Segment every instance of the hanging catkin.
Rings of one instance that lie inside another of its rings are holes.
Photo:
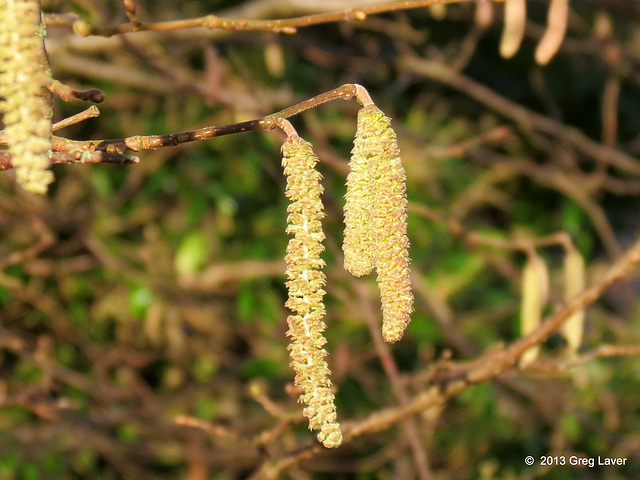
[[[565,257],[563,266],[564,274],[564,285],[565,289],[564,296],[566,303],[585,289],[585,264],[584,259],[581,254],[575,247],[571,246]],[[562,326],[561,331],[567,342],[569,353],[576,353],[581,345],[583,336],[585,312],[584,308],[574,311]]]
[[[309,419],[309,429],[319,430],[318,439],[328,448],[338,447],[343,439],[338,422],[330,378],[330,373],[325,357],[327,353],[324,347],[326,340],[323,335],[326,326],[323,321],[325,310],[323,302],[325,279],[322,269],[326,263],[319,257],[324,248],[321,243],[325,237],[322,229],[323,207],[320,197],[323,189],[320,183],[321,175],[315,168],[318,160],[308,142],[295,134],[289,135],[282,147],[284,173],[287,179],[286,195],[290,200],[287,233],[294,236],[289,242],[285,259],[287,266],[286,273],[289,296],[286,306],[293,312],[288,318],[289,329],[287,333],[291,340],[289,347],[292,368],[296,371],[295,384],[304,391],[299,400],[307,406],[302,413]]]
[[[569,12],[569,0],[551,0],[549,7],[547,18],[547,26],[543,35],[535,51],[535,58],[537,63],[541,65],[546,65],[556,53],[559,49],[565,36],[568,22]]]
[[[8,146],[16,172],[18,182],[28,191],[39,194],[45,194],[49,183],[53,182],[53,175],[49,168],[48,153],[51,149],[51,117],[52,113],[49,94],[45,87],[50,75],[44,49],[40,7],[39,0],[6,1],[0,0],[0,81],[0,111],[3,115],[3,119]]]
[[[514,56],[518,50],[524,36],[526,24],[526,0],[504,0],[504,25],[499,48],[500,55],[504,58],[510,58]]]
[[[391,127],[390,119],[374,104],[363,106],[358,115],[358,123],[353,153],[364,172],[361,176],[364,203],[359,208],[364,212],[358,216],[371,219],[357,223],[350,219],[347,211],[345,218],[347,229],[351,228],[353,237],[360,238],[360,251],[368,255],[366,259],[369,266],[369,255],[373,257],[381,299],[383,316],[382,334],[386,342],[395,342],[401,339],[410,319],[410,315],[413,310],[413,297],[410,278],[407,227],[406,175],[401,160],[395,133]],[[369,184],[367,192],[366,180]]]
[[[521,315],[520,319],[521,325],[521,335],[524,336],[529,334],[535,330],[540,325],[543,311],[548,299],[549,277],[547,266],[543,259],[534,251],[530,251],[522,273],[522,284]],[[526,350],[522,355],[520,359],[520,365],[525,366],[537,359],[539,351],[539,345],[536,345]]]

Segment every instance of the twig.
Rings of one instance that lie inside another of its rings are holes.
[[[596,301],[607,289],[630,273],[640,262],[640,239],[626,252],[624,256],[610,267],[600,281],[587,289],[546,319],[535,331],[513,343],[506,349],[501,347],[493,349],[467,364],[453,364],[451,368],[446,367],[433,376],[441,386],[433,386],[412,399],[407,404],[378,411],[362,419],[343,423],[343,445],[357,437],[386,429],[413,415],[434,408],[442,408],[448,399],[456,396],[476,384],[498,376],[516,365],[523,352],[532,346],[542,343],[576,310],[582,309]],[[259,470],[252,476],[250,480],[263,480],[279,478],[280,474],[287,469],[319,454],[324,450],[320,444],[313,444],[287,456],[265,462]],[[607,349],[599,352],[598,356],[611,356],[612,350]],[[634,354],[639,347],[631,346],[623,354]]]
[[[343,21],[363,21],[369,15],[420,8],[436,4],[466,3],[474,0],[411,0],[399,2],[390,2],[377,5],[346,9],[338,11],[285,19],[261,20],[233,19],[222,18],[214,15],[209,15],[198,18],[152,23],[139,23],[134,27],[131,22],[113,27],[102,27],[94,26],[79,20],[74,20],[71,15],[64,19],[58,16],[53,19],[57,25],[64,24],[65,20],[71,25],[75,33],[81,36],[97,35],[106,37],[136,31],[172,31],[184,29],[202,27],[210,29],[271,31],[277,33],[294,34],[301,27]],[[501,2],[505,0],[491,0]]]
[[[94,151],[70,150],[72,151],[52,152],[49,158],[52,164],[90,164],[105,163],[121,165],[129,165],[139,163],[139,158],[128,154],[116,153],[111,153],[99,151]],[[8,170],[14,168],[11,159],[11,155],[6,151],[0,151],[0,171]]]
[[[594,302],[612,285],[630,273],[640,262],[640,239],[615,263],[611,266],[600,281],[587,289],[545,320],[534,332],[520,339],[507,348],[483,357],[483,365],[469,372],[466,379],[474,384],[492,377],[516,364],[523,352],[529,348],[545,341],[553,332],[557,330],[572,313],[584,308]]]
[[[109,153],[122,153],[127,150],[139,151],[179,145],[184,143],[209,139],[222,136],[250,131],[270,130],[275,128],[278,119],[287,118],[331,100],[340,99],[348,100],[355,97],[362,103],[366,103],[370,98],[363,87],[353,84],[346,84],[335,89],[306,100],[283,110],[261,118],[244,122],[222,126],[212,126],[190,131],[165,135],[135,136],[120,139],[77,141],[55,136],[53,138],[53,147],[55,151],[84,150],[91,152],[96,151],[105,151]]]
[[[89,118],[94,118],[99,116],[100,112],[98,108],[94,105],[85,110],[79,113],[72,116],[66,118],[52,125],[52,131],[56,131],[61,129],[81,122]]]
[[[137,16],[136,9],[135,0],[123,0],[123,4],[126,14],[129,19],[129,21],[132,31],[139,31],[141,22],[139,20]]]
[[[55,79],[51,79],[46,86],[48,90],[57,95],[63,100],[68,102],[75,101],[89,101],[95,103],[100,103],[104,101],[104,95],[99,89],[78,90],[66,85]]]
[[[570,144],[578,151],[603,163],[614,166],[622,171],[636,175],[640,175],[640,163],[632,157],[612,147],[598,143],[589,138],[576,128],[568,126],[562,123],[532,111],[516,103],[511,101],[469,78],[452,70],[444,64],[411,56],[406,56],[399,61],[399,65],[402,70],[424,76],[460,91],[504,116],[513,120],[524,130],[536,129]]]
[[[601,345],[596,349],[587,353],[573,357],[559,364],[560,369],[567,369],[583,365],[593,360],[600,358],[640,355],[640,345]]]
[[[364,284],[353,278],[351,282],[358,293],[364,316],[372,338],[377,355],[388,378],[396,398],[400,404],[407,404],[410,398],[405,385],[401,380],[399,372],[389,346],[383,339],[377,320],[377,316],[373,312],[370,299]],[[402,422],[403,433],[409,442],[420,479],[427,480],[432,478],[427,451],[421,440],[415,418],[409,417]]]

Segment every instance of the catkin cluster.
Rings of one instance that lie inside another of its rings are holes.
[[[390,119],[370,101],[368,94],[363,93],[367,100],[359,113],[357,129],[347,182],[345,213],[345,234],[343,247],[346,269],[358,277],[367,274],[375,269],[380,290],[383,315],[382,335],[386,341],[395,342],[401,338],[409,321],[413,306],[409,269],[407,222],[406,176],[402,166],[395,134],[390,125]],[[326,310],[323,303],[325,279],[322,269],[325,265],[320,256],[324,249],[322,242],[325,238],[321,222],[323,215],[321,175],[315,168],[318,161],[310,144],[299,137],[288,121],[281,119],[277,123],[288,135],[282,147],[284,173],[287,180],[286,195],[290,200],[287,233],[292,235],[285,256],[288,294],[286,305],[293,313],[288,317],[291,365],[296,372],[295,384],[303,390],[300,401],[307,405],[302,413],[309,419],[309,429],[320,430],[317,438],[327,447],[338,447],[343,439],[338,422],[326,356],[323,318]]]
[[[540,325],[543,312],[549,300],[549,270],[544,260],[532,247],[527,254],[527,260],[522,271],[522,294],[520,324],[521,335],[525,336],[535,331]],[[563,265],[564,285],[564,301],[568,302],[585,289],[585,264],[583,256],[570,242],[565,247],[565,256]],[[567,353],[574,356],[580,347],[583,338],[585,315],[585,308],[578,308],[568,317],[559,332],[565,339],[567,343]],[[520,358],[520,366],[526,366],[537,359],[540,349],[539,345],[535,345],[526,350]]]
[[[359,112],[356,135],[350,163],[350,172],[348,176],[344,219],[345,227],[343,248],[345,268],[354,275],[361,276],[370,273],[375,267],[381,297],[383,317],[382,335],[385,340],[392,343],[400,340],[409,322],[413,306],[409,266],[410,261],[408,249],[407,223],[406,175],[402,165],[395,133],[390,124],[390,119],[376,106],[372,104],[363,107]]]
[[[327,353],[323,347],[326,343],[323,333],[326,327],[323,321],[325,310],[323,302],[325,279],[322,269],[325,264],[320,255],[324,249],[322,242],[325,238],[321,223],[323,213],[321,175],[315,168],[318,160],[310,144],[295,134],[289,136],[282,147],[284,173],[287,179],[286,195],[290,200],[287,233],[294,236],[289,242],[285,259],[289,297],[286,306],[293,312],[288,318],[291,365],[296,373],[295,384],[302,389],[301,402],[307,405],[302,413],[309,419],[309,429],[319,430],[318,439],[328,448],[338,447],[343,439],[338,422],[330,378],[330,373],[325,357]]]
[[[52,113],[49,95],[44,87],[50,75],[44,50],[40,6],[38,0],[0,0],[0,112],[3,116],[8,147],[16,173],[18,182],[27,190],[34,193],[45,194],[49,183],[53,182],[53,175],[49,168],[48,154],[51,148],[51,117]]]

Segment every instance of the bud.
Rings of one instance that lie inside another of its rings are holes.
[[[323,347],[326,343],[323,333],[326,327],[323,321],[325,310],[323,302],[325,279],[322,269],[325,264],[320,255],[324,249],[321,242],[325,239],[321,223],[323,215],[321,175],[315,168],[318,161],[310,144],[294,133],[289,135],[282,148],[284,173],[287,178],[286,195],[290,200],[287,233],[294,236],[289,242],[285,259],[288,291],[289,295],[286,305],[293,313],[288,318],[289,329],[287,333],[291,340],[289,347],[292,368],[296,371],[295,384],[304,391],[299,400],[307,405],[302,412],[309,420],[309,429],[320,430],[318,438],[328,449],[339,446],[342,439],[329,377],[330,371],[324,357],[328,354]]]
[[[39,194],[45,194],[49,183],[53,182],[53,175],[49,168],[50,162],[48,156],[51,146],[51,125],[52,111],[50,101],[50,95],[45,86],[50,77],[50,73],[44,49],[40,5],[37,0],[0,2],[0,74],[0,112],[4,114],[3,119],[8,147],[16,173],[17,181],[28,191]]]
[[[529,253],[527,261],[524,267],[522,276],[521,325],[521,335],[526,336],[535,330],[541,324],[542,312],[547,302],[548,298],[549,276],[546,264],[538,254],[533,251]],[[520,365],[524,366],[532,362],[537,358],[539,351],[539,346],[537,345],[526,350],[520,358]]]
[[[565,293],[564,297],[566,302],[570,301],[574,297],[583,291],[585,287],[585,264],[584,259],[581,254],[573,245],[568,251],[563,266],[564,271]],[[585,311],[583,308],[572,313],[562,326],[561,331],[567,342],[569,353],[576,353],[581,345],[583,334]]]

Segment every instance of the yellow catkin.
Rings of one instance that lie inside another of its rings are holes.
[[[367,130],[370,126],[366,116],[365,109],[361,109],[358,118],[356,134],[349,164],[350,171],[347,177],[344,213],[344,222],[345,226],[343,243],[344,263],[345,269],[356,276],[362,276],[370,273],[375,266],[375,258],[377,254],[374,244],[372,210],[373,205],[371,176],[368,156],[366,151],[371,135]]]
[[[548,11],[547,20],[547,26],[543,35],[537,46],[535,53],[536,62],[541,65],[546,65],[556,53],[564,39],[568,22],[569,12],[569,0],[551,0]]]
[[[585,286],[585,264],[584,259],[579,251],[572,246],[565,257],[563,268],[565,288],[564,297],[567,302],[584,290]],[[561,331],[568,344],[568,349],[570,353],[576,353],[582,343],[585,313],[585,309],[578,309],[564,322]]]
[[[337,417],[329,370],[325,357],[327,353],[323,347],[326,343],[323,333],[326,327],[323,321],[325,310],[323,302],[325,279],[322,269],[326,263],[319,257],[324,248],[321,243],[325,238],[321,223],[323,215],[321,175],[315,168],[318,160],[313,152],[310,144],[294,134],[289,136],[282,148],[284,173],[287,179],[286,195],[290,200],[287,233],[294,236],[289,242],[285,259],[287,266],[286,273],[289,296],[286,306],[293,312],[288,318],[289,329],[287,333],[291,340],[289,347],[292,368],[296,371],[295,384],[304,391],[299,400],[306,405],[302,413],[308,418],[310,430],[319,430],[318,439],[326,448],[338,447],[343,439]]]
[[[356,143],[367,159],[371,185],[371,232],[375,257],[375,264],[382,305],[383,318],[382,335],[386,342],[395,342],[401,339],[408,324],[413,310],[413,296],[411,288],[410,272],[409,243],[407,236],[407,215],[406,176],[401,160],[395,133],[390,125],[390,119],[376,105],[367,105],[360,110],[358,121],[359,128]]]
[[[529,334],[535,330],[541,324],[542,312],[547,302],[548,297],[549,279],[547,266],[543,259],[534,252],[530,252],[522,274],[521,325],[521,335],[524,336]],[[532,362],[537,359],[539,352],[539,346],[537,345],[526,350],[520,358],[520,365],[524,366]]]
[[[53,175],[49,168],[48,154],[51,149],[51,117],[52,113],[49,94],[44,86],[50,76],[43,43],[43,27],[41,22],[40,3],[36,0],[0,0],[0,98],[0,111],[3,115],[3,119],[8,146],[18,182],[28,191],[39,194],[45,194],[49,183],[53,182]]]
[[[500,54],[503,58],[510,58],[514,56],[518,50],[524,36],[526,23],[526,0],[505,0],[504,5],[504,26],[499,48]]]

